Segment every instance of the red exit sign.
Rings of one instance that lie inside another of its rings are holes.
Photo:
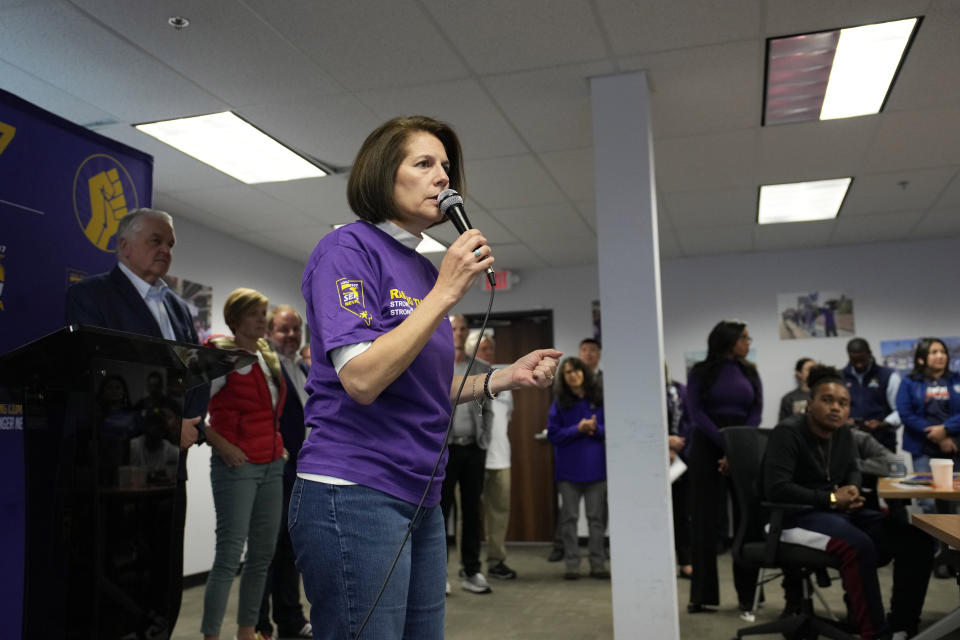
[[[495,284],[495,289],[499,291],[508,290],[511,288],[510,281],[510,271],[497,271],[494,273],[496,285]],[[490,291],[491,286],[488,278],[484,277],[482,279],[484,283],[484,291]]]

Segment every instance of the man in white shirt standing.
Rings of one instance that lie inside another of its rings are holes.
[[[511,490],[511,449],[508,434],[508,426],[513,409],[512,392],[504,391],[492,400],[489,408],[493,413],[493,418],[490,442],[487,449],[483,490],[484,520],[487,544],[488,575],[501,579],[516,579],[517,573],[506,564],[505,538],[509,522]],[[495,340],[488,334],[484,334],[480,339],[477,358],[490,363],[495,363]],[[474,339],[466,344],[466,352],[471,354],[476,343]]]

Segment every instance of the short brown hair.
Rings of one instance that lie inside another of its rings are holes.
[[[285,313],[290,312],[294,314],[301,326],[303,325],[303,319],[297,310],[292,306],[288,304],[280,304],[269,311],[267,315],[267,328],[272,332],[275,315],[279,313]]]
[[[238,288],[230,293],[225,302],[223,311],[225,321],[229,328],[234,331],[241,317],[252,308],[260,306],[268,307],[269,303],[268,298],[259,292],[255,290],[247,288]]]
[[[434,135],[443,144],[450,166],[448,173],[451,188],[463,194],[465,184],[460,143],[454,131],[448,124],[426,116],[405,116],[391,119],[369,134],[359,150],[348,179],[347,196],[350,207],[358,217],[372,223],[377,224],[397,217],[394,195],[394,187],[397,171],[405,156],[407,143],[413,133],[422,131]]]

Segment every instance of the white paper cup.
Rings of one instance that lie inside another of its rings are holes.
[[[931,466],[933,487],[937,489],[946,489],[948,490],[953,488],[953,469],[954,465],[953,460],[949,459],[934,458],[929,461]]]

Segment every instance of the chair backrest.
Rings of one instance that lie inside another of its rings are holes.
[[[768,431],[757,427],[727,427],[722,430],[729,469],[734,490],[734,497],[740,512],[740,522],[734,538],[732,551],[736,559],[740,557],[744,543],[762,540],[765,520],[761,504],[760,485],[762,478],[764,453],[767,441]]]

